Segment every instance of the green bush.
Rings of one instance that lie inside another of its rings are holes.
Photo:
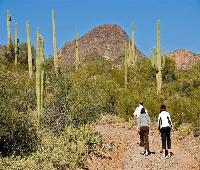
[[[26,42],[22,42],[19,46],[19,52],[18,63],[20,66],[27,67],[28,70],[28,47]],[[36,55],[36,51],[33,45],[32,47],[32,63],[34,64],[35,57]]]
[[[87,123],[93,121],[100,116],[101,113],[116,113],[116,98],[115,91],[116,87],[114,82],[108,79],[104,76],[98,76],[99,72],[96,66],[93,70],[89,65],[84,67],[84,68],[77,71],[70,70],[63,72],[57,77],[53,71],[47,72],[46,77],[46,89],[45,104],[44,113],[42,117],[42,124],[48,129],[55,133],[57,133],[62,130],[65,126],[71,123],[78,125]],[[107,64],[105,67],[101,68],[103,70],[107,68]]]
[[[193,128],[192,124],[186,123],[182,124],[178,127],[178,129],[180,136],[185,137],[188,135],[189,135],[193,132]]]
[[[60,132],[64,129],[67,124],[69,125],[69,98],[69,92],[71,88],[71,83],[67,75],[66,74],[61,74],[58,76],[56,76],[55,72],[50,70],[46,73],[45,90],[45,101],[44,112],[41,118],[41,122],[43,126],[44,127],[52,132],[56,134]]]
[[[36,132],[36,130],[33,125],[28,118],[28,115],[24,113],[17,113],[7,114],[1,113],[0,116],[0,152],[1,156],[5,157],[6,156],[16,155],[25,156],[30,155],[31,153],[36,151],[40,141]]]
[[[42,142],[41,146],[38,151],[29,156],[25,158],[18,157],[14,157],[0,158],[0,169],[9,170],[27,170],[32,169],[30,170],[49,169],[53,170],[60,169],[70,169],[74,170],[78,168],[84,168],[84,162],[87,158],[88,154],[92,152],[96,146],[101,144],[100,136],[98,133],[94,133],[88,125],[77,128],[73,128],[72,126],[67,127],[60,135],[56,137],[44,131],[41,132]]]
[[[73,83],[72,89],[70,90],[69,97],[70,112],[69,113],[71,117],[71,121],[75,124],[85,124],[88,122],[94,121],[97,118],[103,113],[106,112],[114,113],[115,111],[115,100],[116,100],[114,91],[115,87],[115,86],[112,81],[108,80],[105,78],[100,78],[96,79],[92,78],[86,79],[87,80],[78,81],[73,78],[74,82]]]
[[[14,66],[8,66],[0,65],[0,93],[1,97],[0,104],[0,112],[4,113],[15,112],[26,112],[30,109],[34,109],[36,105],[35,99],[34,84],[35,84],[33,79],[29,79],[27,74],[20,68],[18,68]]]

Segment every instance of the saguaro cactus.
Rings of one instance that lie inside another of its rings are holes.
[[[7,10],[7,32],[8,46],[7,44],[9,53],[11,51],[9,51],[11,47],[11,19],[12,21],[11,16],[9,10]]]
[[[18,33],[17,23],[15,23],[15,29],[14,27],[15,36],[15,40],[14,38],[15,44],[15,65],[17,65],[18,57],[19,51],[18,42],[19,44]]]
[[[32,50],[30,36],[30,24],[27,20],[26,24],[27,36],[28,53],[28,60],[29,74],[30,79],[31,78],[33,73],[32,70]]]
[[[132,52],[131,57],[131,61],[133,66],[135,66],[137,61],[137,56],[135,46],[135,42],[134,29],[134,23],[132,23],[132,39],[131,52]]]
[[[44,98],[43,100],[44,96],[44,43],[42,35],[39,32],[37,35],[37,43],[36,60],[36,89],[37,105],[37,109],[38,115],[40,115],[44,104]]]
[[[128,47],[127,52],[128,50],[128,57],[127,55],[128,59],[127,58],[128,61],[128,66],[131,66],[132,64],[132,60],[131,62],[132,58],[132,52],[131,45],[131,41],[129,39],[128,43]]]
[[[154,48],[153,55],[151,58],[152,66],[156,69],[156,73],[157,89],[157,95],[160,95],[161,94],[162,82],[162,69],[164,69],[165,63],[165,54],[162,59],[160,53],[160,21],[157,21],[157,46],[155,50]]]
[[[54,57],[54,66],[56,74],[58,74],[58,66],[59,68],[58,59],[57,48],[56,35],[56,31],[55,20],[55,16],[54,9],[52,9],[52,23],[53,37],[53,43],[54,51],[53,49]]]
[[[77,71],[80,64],[79,52],[78,45],[78,40],[79,36],[78,38],[78,32],[76,32],[76,42],[75,46],[76,50],[75,48],[76,62],[76,69]]]
[[[127,88],[127,83],[128,85],[127,81],[128,77],[128,54],[129,52],[127,47],[127,43],[125,43],[125,57],[124,62],[125,76],[125,88]]]

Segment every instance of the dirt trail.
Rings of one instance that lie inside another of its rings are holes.
[[[122,125],[115,126],[109,125],[95,125],[94,127],[96,131],[100,132],[103,138],[103,149],[96,153],[91,155],[90,159],[87,160],[86,164],[90,170],[141,170],[145,169],[154,170],[162,169],[179,170],[188,170],[192,169],[199,170],[200,168],[200,162],[195,160],[194,156],[184,150],[182,150],[172,143],[173,148],[172,153],[173,151],[173,156],[169,159],[163,158],[160,152],[160,138],[151,130],[150,137],[150,150],[152,153],[148,156],[140,155],[140,153],[143,149],[138,146],[139,139],[136,130],[126,128]],[[173,143],[173,137],[172,140]]]

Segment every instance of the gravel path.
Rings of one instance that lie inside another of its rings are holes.
[[[198,165],[200,163],[195,160],[192,155],[191,155],[184,150],[180,150],[177,146],[172,145],[172,149],[173,155],[170,159],[163,158],[160,152],[160,140],[159,136],[155,135],[154,131],[151,131],[150,138],[150,150],[152,153],[148,156],[140,155],[142,148],[138,146],[139,138],[138,134],[137,134],[136,130],[132,129],[128,129],[121,126],[101,125],[95,125],[94,129],[102,134],[104,145],[104,149],[103,156],[91,155],[91,159],[87,163],[90,170],[149,170],[156,170],[160,169],[165,170],[188,170],[192,169],[199,170],[200,166]],[[173,143],[173,137],[172,140]]]

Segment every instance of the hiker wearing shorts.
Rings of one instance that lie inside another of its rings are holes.
[[[148,156],[150,154],[149,149],[149,130],[151,123],[151,121],[148,114],[147,115],[146,110],[144,107],[141,109],[141,113],[138,118],[138,122],[137,126],[140,137],[140,146],[143,147],[144,147],[144,151],[140,153],[143,155]]]
[[[171,134],[172,122],[170,117],[170,113],[166,111],[166,107],[165,105],[161,105],[160,109],[160,113],[158,117],[158,130],[160,131],[162,143],[163,157],[170,158],[171,156]]]

